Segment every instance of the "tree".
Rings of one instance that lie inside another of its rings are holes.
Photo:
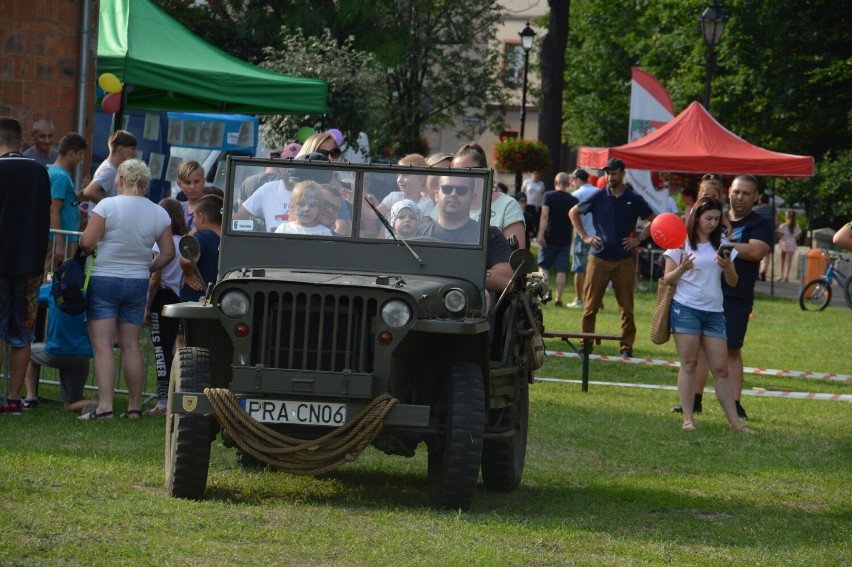
[[[548,28],[541,41],[540,56],[541,80],[541,97],[538,138],[550,149],[550,170],[541,173],[544,179],[553,179],[562,167],[562,108],[564,83],[565,53],[568,40],[570,0],[549,0],[550,11],[548,22]]]
[[[830,161],[829,171],[847,171],[841,178],[849,180],[852,172],[843,169],[850,162],[840,158],[852,145],[852,43],[848,38],[850,12],[841,0],[753,2],[749,0],[723,0],[723,10],[731,17],[717,52],[717,64],[712,85],[712,107],[715,118],[747,141],[773,150],[814,156],[817,162]],[[666,86],[678,111],[703,96],[705,49],[696,18],[704,7],[672,0],[620,4],[617,11],[606,0],[575,0],[572,6],[569,45],[566,56],[565,127],[572,148],[582,145],[615,145],[625,143],[628,122],[630,67],[637,64],[657,77]],[[818,176],[809,181],[798,180],[778,184],[778,193],[793,203],[798,195],[833,195],[826,177]]]
[[[380,123],[385,126],[383,136],[400,154],[421,150],[421,134],[425,128],[450,125],[463,115],[470,131],[482,124],[496,131],[502,126],[502,111],[507,99],[507,92],[500,79],[500,52],[495,36],[496,25],[502,20],[501,7],[494,0],[470,0],[463,2],[448,0],[388,0],[376,3],[375,24],[385,37],[380,52],[375,52],[389,68],[386,87],[384,111]],[[480,133],[464,132],[471,136]]]
[[[281,28],[278,46],[264,48],[265,59],[261,65],[273,71],[295,76],[308,76],[326,79],[329,90],[327,116],[275,115],[263,117],[263,137],[268,146],[279,146],[285,141],[294,139],[299,128],[309,126],[316,129],[337,128],[343,132],[349,146],[357,148],[357,141],[360,131],[371,131],[370,116],[374,113],[377,101],[381,101],[385,75],[373,55],[355,50],[351,38],[339,44],[328,29],[318,36],[305,36],[301,29],[291,30],[285,26]]]
[[[237,56],[253,62],[262,61],[263,47],[273,47],[276,53],[283,53],[282,36],[276,35],[286,17],[288,29],[303,29],[303,37],[322,37],[327,28],[338,45],[348,44],[353,50],[372,53],[385,70],[377,103],[361,109],[368,131],[377,145],[390,147],[395,155],[424,150],[421,139],[423,130],[452,124],[461,117],[465,117],[469,136],[479,135],[472,131],[483,126],[496,131],[503,127],[502,116],[508,93],[500,80],[500,50],[495,37],[496,26],[502,19],[501,6],[494,0],[472,0],[462,3],[451,0],[367,0],[359,2],[336,2],[332,0],[316,0],[309,3],[287,0],[278,2],[258,0],[211,0],[204,4],[178,0],[157,0],[159,4],[201,36]],[[300,66],[302,76],[315,76],[310,67]]]

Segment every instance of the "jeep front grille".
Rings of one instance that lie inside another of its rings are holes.
[[[297,370],[311,370],[339,372],[347,369],[357,373],[371,373],[374,361],[375,327],[378,308],[376,299],[323,293],[285,292],[268,291],[255,293],[253,305],[252,365],[261,364],[268,367]]]

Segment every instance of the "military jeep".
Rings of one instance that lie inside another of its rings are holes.
[[[524,467],[528,424],[528,389],[543,354],[540,299],[547,291],[530,252],[521,249],[511,252],[512,281],[499,293],[485,291],[489,223],[479,224],[469,242],[447,242],[421,233],[436,211],[427,202],[418,235],[392,235],[391,210],[378,204],[405,183],[422,189],[451,176],[471,184],[473,217],[490,218],[492,171],[233,158],[228,163],[217,280],[199,302],[167,306],[163,315],[182,319],[186,346],[177,352],[171,371],[165,450],[166,486],[173,497],[202,499],[207,481],[211,443],[220,432],[225,445],[235,447],[238,461],[246,467],[272,467],[296,474],[323,474],[353,460],[370,444],[388,455],[413,456],[422,443],[428,452],[428,496],[432,506],[466,510],[473,500],[480,474],[486,491],[512,491],[519,485]],[[238,181],[264,169],[275,168],[279,178],[262,186],[242,203]],[[310,217],[320,187],[320,226]],[[191,238],[179,245],[181,254],[194,257]],[[294,221],[302,233],[286,233],[281,229]]]

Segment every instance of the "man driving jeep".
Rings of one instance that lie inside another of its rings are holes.
[[[474,179],[466,177],[441,176],[437,198],[438,219],[421,226],[418,230],[418,235],[435,238],[445,242],[458,243],[477,243],[481,225],[469,217],[474,197]],[[506,239],[498,228],[490,226],[489,233],[487,259],[486,290],[501,293],[511,279],[512,271],[509,261],[511,250]]]

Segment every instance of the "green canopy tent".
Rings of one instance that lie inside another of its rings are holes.
[[[228,54],[201,39],[148,0],[101,0],[100,4],[97,69],[99,74],[113,73],[125,84],[124,107],[148,110],[258,114],[321,114],[327,111],[327,85],[324,80],[290,77],[257,67]]]

